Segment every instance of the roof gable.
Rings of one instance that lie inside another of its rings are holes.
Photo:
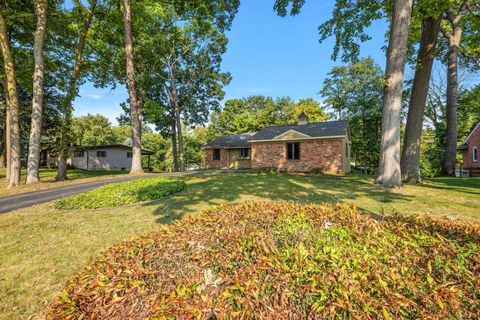
[[[470,133],[467,137],[462,144],[463,145],[467,144],[468,141],[474,133],[475,132],[478,130],[480,130],[480,122],[479,122]]]
[[[308,135],[297,131],[292,129],[291,129],[287,131],[274,138],[276,140],[288,140],[295,139],[310,138],[312,137]]]

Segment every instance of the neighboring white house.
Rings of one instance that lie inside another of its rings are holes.
[[[118,170],[127,171],[131,169],[132,157],[132,147],[127,145],[117,144],[111,145],[87,146],[71,146],[71,156],[68,160],[68,164],[76,169],[93,170]],[[55,166],[57,159],[51,157],[46,153],[44,159],[44,165]],[[142,150],[142,155],[148,156],[148,168],[150,168],[150,157],[153,153],[146,150]]]

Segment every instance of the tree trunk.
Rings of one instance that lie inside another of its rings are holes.
[[[444,33],[447,37],[449,48],[448,52],[447,81],[447,90],[446,94],[447,98],[446,111],[446,140],[445,151],[442,166],[442,175],[453,176],[455,175],[456,153],[458,134],[457,114],[458,96],[458,50],[460,43],[462,32],[460,24],[460,15],[453,16],[451,9],[448,14],[450,21],[452,25],[453,33]]]
[[[183,145],[183,137],[181,125],[181,120],[180,116],[179,107],[177,106],[175,111],[176,115],[177,138],[178,140],[178,153],[179,165],[180,171],[185,171],[185,163]]]
[[[177,143],[177,133],[175,121],[173,121],[172,126],[172,151],[173,163],[174,169],[173,167],[174,172],[180,171],[179,170],[178,160]]]
[[[95,12],[97,1],[93,0],[91,4],[87,18],[79,37],[72,77],[70,81],[66,96],[62,104],[64,116],[63,123],[61,130],[60,153],[59,155],[57,175],[55,179],[58,181],[62,181],[67,179],[67,161],[69,156],[71,140],[71,134],[70,134],[72,118],[72,102],[78,91],[77,84],[80,74],[86,38]]]
[[[66,177],[67,175],[67,162],[60,154],[58,158],[57,169],[57,176],[56,180],[58,181],[62,181],[66,179],[64,179],[62,180],[57,177]]]
[[[132,132],[131,138],[132,140],[132,164],[130,174],[134,174],[143,173],[143,170],[141,162],[141,108],[137,96],[135,84],[135,75],[134,60],[133,47],[132,24],[132,16],[130,0],[124,0],[124,28],[126,59],[126,70],[128,89],[130,104],[130,113]]]
[[[5,133],[5,144],[6,150],[5,154],[6,158],[6,179],[8,182],[10,178],[11,158],[11,128],[9,118],[10,120],[10,102],[8,98],[8,94],[6,94],[6,102]],[[7,88],[6,84],[4,88]]]
[[[40,142],[42,123],[43,93],[44,69],[44,58],[43,54],[45,39],[47,19],[47,8],[48,4],[46,0],[37,0],[36,3],[37,28],[34,37],[34,55],[35,65],[33,79],[33,96],[32,103],[31,126],[29,145],[26,184],[39,183]]]
[[[413,0],[395,0],[387,57],[386,75],[387,79],[383,100],[382,126],[382,130],[380,150],[379,173],[376,182],[386,187],[399,187],[402,185],[400,167],[400,119],[406,52],[407,48],[408,34],[411,18],[412,4]]]
[[[5,19],[2,13],[0,11],[0,44],[2,48],[2,52],[4,61],[4,66],[7,82],[7,92],[9,104],[9,117],[6,121],[10,123],[10,147],[11,151],[10,158],[10,167],[8,187],[14,187],[20,185],[21,156],[20,143],[19,109],[18,97],[17,95],[16,80],[13,57],[11,54],[9,40],[7,34],[7,28]]]
[[[416,69],[413,83],[409,106],[403,146],[401,164],[402,180],[408,182],[421,183],[420,168],[420,148],[422,131],[425,107],[433,63],[435,56],[435,50],[436,42],[440,28],[441,18],[433,18],[429,17],[422,21],[422,31]]]

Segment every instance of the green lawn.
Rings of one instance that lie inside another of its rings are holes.
[[[5,169],[0,169],[0,196],[4,196],[14,194],[45,189],[75,183],[85,182],[93,179],[98,180],[100,177],[105,178],[110,178],[119,175],[129,173],[125,171],[94,170],[88,170],[69,169],[67,174],[68,176],[68,180],[59,182],[55,181],[55,177],[57,173],[57,169],[41,168],[40,171],[40,178],[42,183],[33,185],[25,185],[26,173],[26,169],[22,169],[22,178],[21,185],[16,188],[7,189],[7,182],[5,179]]]
[[[371,185],[371,177],[353,176],[347,177],[242,173],[238,174],[190,176],[185,179],[187,185],[184,191],[169,198],[153,202],[121,207],[92,210],[58,210],[47,204],[21,210],[0,216],[0,319],[25,318],[43,318],[43,309],[59,291],[69,276],[84,265],[101,250],[127,238],[155,230],[159,224],[168,223],[216,204],[249,200],[288,200],[300,202],[347,201],[355,203],[362,211],[373,213],[391,213],[395,211],[406,214],[425,214],[454,217],[467,220],[480,220],[480,179],[468,179],[442,178],[427,180],[423,186],[407,186],[401,190],[387,190]]]

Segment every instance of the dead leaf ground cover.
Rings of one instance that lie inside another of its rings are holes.
[[[276,202],[250,202],[234,205],[224,204],[176,222],[149,235],[120,243],[103,253],[68,281],[63,291],[50,305],[48,319],[193,319],[237,318],[241,319],[356,318],[360,319],[387,318],[449,318],[478,319],[480,315],[480,224],[425,217],[384,216],[380,218],[362,214],[353,205],[339,204],[298,204],[280,201]]]

